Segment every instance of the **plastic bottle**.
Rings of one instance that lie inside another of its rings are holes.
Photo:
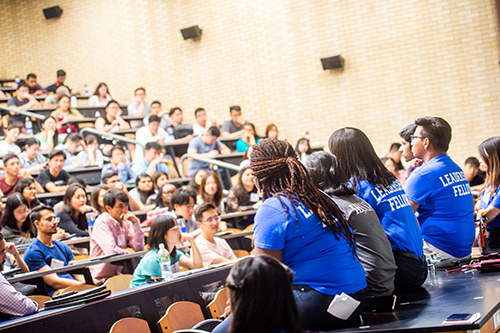
[[[92,209],[88,209],[85,214],[86,216],[87,223],[88,227],[89,234],[91,234],[95,221],[96,218],[95,215],[94,211]]]
[[[305,138],[306,138],[309,143],[310,141],[310,135],[308,131],[305,133]]]
[[[99,111],[96,111],[95,113],[95,117],[96,119],[100,117],[101,117],[101,115]]]
[[[20,83],[20,79],[18,75],[17,77],[16,75],[15,80],[16,85],[18,85]]]
[[[170,256],[163,243],[159,244],[158,256],[158,260],[160,264],[162,277],[165,281],[168,281],[172,279],[172,274],[170,266]]]
[[[76,96],[71,96],[71,100],[70,98],[71,103],[71,107],[76,108],[78,106],[77,101],[77,100]]]
[[[166,129],[169,136],[171,142],[172,140],[172,143],[175,139],[174,135],[174,131],[173,127],[169,126],[171,127],[167,127],[167,129]]]
[[[33,134],[33,130],[32,123],[30,119],[30,117],[26,117],[25,120],[25,126],[27,134],[27,135],[32,136]]]
[[[182,215],[177,215],[177,220],[178,224],[181,229],[181,233],[186,233],[186,226],[185,221]]]
[[[89,90],[87,85],[85,83],[84,87],[84,91],[86,96],[90,95],[89,94]]]

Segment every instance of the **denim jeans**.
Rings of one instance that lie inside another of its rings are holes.
[[[394,256],[397,267],[395,278],[395,294],[410,291],[422,285],[426,280],[428,273],[428,266],[424,256],[420,258],[408,252],[402,251],[393,251]]]

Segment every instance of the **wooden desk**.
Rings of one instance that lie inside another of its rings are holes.
[[[181,147],[183,146],[188,147],[189,143],[189,141],[181,141],[183,142],[178,142],[160,143],[161,147],[166,149],[168,154],[172,157],[173,163],[178,175],[181,175],[177,163],[175,159],[176,154],[175,153],[174,147]]]
[[[0,78],[0,86],[2,86],[3,87],[5,83],[12,83],[16,82],[15,79],[4,78]]]
[[[15,90],[16,92],[16,88],[14,87],[5,87],[1,86],[0,88],[0,92],[1,90],[2,92],[12,94]]]

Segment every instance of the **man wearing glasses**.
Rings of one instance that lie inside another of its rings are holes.
[[[58,219],[55,215],[52,207],[43,205],[33,208],[30,217],[37,230],[37,237],[25,252],[24,259],[30,270],[31,271],[44,271],[61,267],[66,266],[75,259],[68,245],[52,239],[52,235],[56,234],[58,230]],[[61,289],[74,285],[79,285],[84,283],[84,278],[80,275],[72,275],[66,272],[56,273],[43,276],[50,297],[56,290]]]
[[[406,192],[413,210],[418,213],[418,219],[424,241],[424,253],[427,257],[432,253],[437,252],[439,261],[435,263],[436,267],[445,267],[453,265],[457,260],[465,260],[470,256],[472,244],[475,237],[475,225],[473,213],[473,199],[468,181],[463,171],[447,154],[451,137],[451,127],[444,119],[437,117],[427,117],[415,120],[416,129],[414,135],[411,136],[411,145],[414,156],[423,161],[423,165],[412,172],[406,183]]]
[[[224,239],[214,236],[219,230],[219,223],[221,219],[215,207],[212,203],[205,203],[198,206],[194,212],[197,223],[201,230],[201,234],[194,239],[202,257],[203,267],[208,267],[209,265],[221,263],[237,259],[228,243]]]

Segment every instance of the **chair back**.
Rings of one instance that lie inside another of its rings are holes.
[[[121,275],[117,275],[110,278],[104,283],[104,284],[108,290],[109,289],[112,293],[123,290],[128,289],[133,276],[132,274],[123,274]]]
[[[215,297],[208,305],[209,310],[212,317],[212,318],[217,319],[224,313],[226,305],[227,302],[229,297],[226,288],[223,288],[217,292]]]
[[[72,286],[62,289],[57,290],[53,295],[54,296],[66,293],[72,291],[78,292],[81,291],[94,288],[96,287],[95,285],[83,284],[79,285],[76,285]]]
[[[45,302],[50,300],[53,299],[49,296],[41,295],[32,295],[28,296],[28,298],[34,301],[38,304],[39,309],[43,308]]]
[[[233,250],[233,252],[237,258],[241,258],[249,255],[250,253],[248,251],[244,250],[236,249],[238,250]]]
[[[163,333],[172,333],[173,331],[192,328],[194,326],[205,319],[202,312],[201,307],[196,303],[184,301],[180,301],[173,304],[167,309],[166,313],[158,322],[159,327]]]
[[[141,319],[137,318],[124,318],[114,323],[109,332],[110,333],[152,333],[146,320]]]

